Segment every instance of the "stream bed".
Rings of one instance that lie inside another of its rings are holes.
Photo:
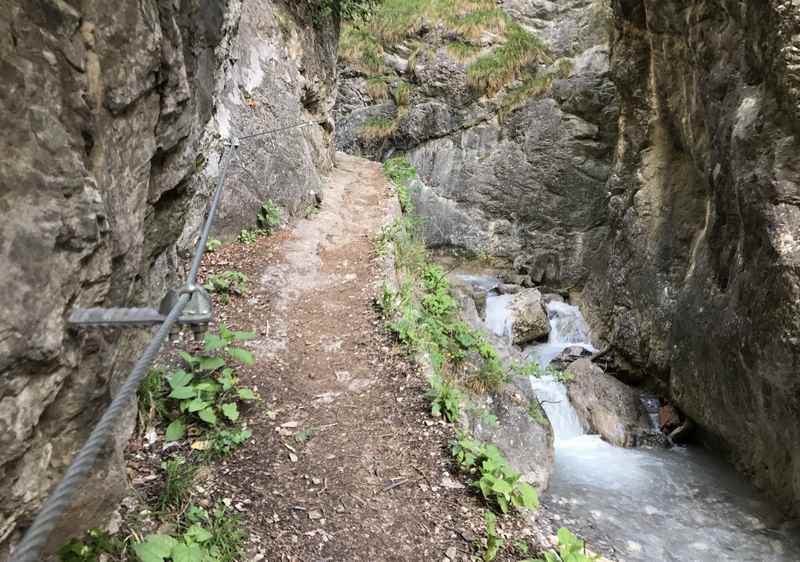
[[[555,432],[555,461],[548,490],[542,495],[543,504],[559,522],[585,538],[598,550],[613,559],[631,562],[706,562],[725,561],[748,562],[800,562],[800,545],[797,528],[782,524],[781,514],[734,468],[710,452],[698,446],[685,447],[624,449],[609,445],[597,435],[586,434],[561,382],[546,376],[531,379],[532,386],[542,403]],[[530,346],[519,352],[545,366],[565,348],[577,345],[593,351],[589,330],[578,309],[566,303],[552,301],[547,306],[551,330],[548,342]],[[468,279],[472,285],[487,291],[485,322],[488,329],[501,336],[510,336],[511,322],[507,309],[511,296],[495,294],[492,278]]]

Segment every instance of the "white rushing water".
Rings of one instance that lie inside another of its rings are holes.
[[[767,499],[729,465],[700,447],[664,449],[624,449],[611,446],[596,435],[587,435],[568,399],[565,385],[548,376],[532,379],[531,383],[553,426],[556,449],[553,471],[544,500],[565,525],[586,538],[599,550],[614,559],[632,562],[800,562],[800,540],[797,529],[781,524],[781,517]],[[545,367],[566,348],[577,345],[593,351],[588,327],[577,308],[561,302],[552,302],[547,306],[551,329],[548,342],[533,345],[522,352]],[[510,336],[512,327],[508,310],[511,296],[490,294],[487,298],[486,324],[497,336]]]

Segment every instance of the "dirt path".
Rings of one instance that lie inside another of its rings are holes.
[[[419,560],[465,559],[481,525],[482,511],[478,502],[464,491],[448,470],[450,459],[445,447],[453,429],[430,419],[424,394],[425,383],[385,332],[372,302],[384,275],[374,253],[374,237],[396,207],[378,164],[340,154],[319,214],[272,241],[247,264],[253,282],[261,276],[247,303],[227,310],[227,321],[239,328],[256,328],[263,338],[256,343],[258,364],[243,375],[243,383],[255,385],[266,401],[263,410],[251,413],[248,421],[254,440],[218,470],[214,488],[243,514],[253,540],[252,560],[350,561]]]

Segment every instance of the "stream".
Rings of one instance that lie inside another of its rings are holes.
[[[597,435],[587,434],[568,398],[565,385],[548,376],[530,380],[553,426],[555,437],[555,461],[548,489],[542,500],[559,522],[585,538],[599,551],[616,560],[643,562],[708,562],[725,561],[748,562],[800,562],[800,545],[796,528],[781,528],[782,515],[741,475],[731,466],[699,446],[625,449],[609,445]],[[551,329],[548,341],[530,346],[520,352],[545,367],[566,348],[577,345],[593,351],[588,327],[576,307],[553,300],[546,306]],[[512,322],[508,310],[512,295],[497,295],[491,278],[483,278],[480,283],[470,280],[473,285],[487,291],[485,324],[495,335],[511,337]]]

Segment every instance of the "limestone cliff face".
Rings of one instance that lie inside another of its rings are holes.
[[[617,0],[614,4],[615,39],[612,48],[612,72],[621,102],[619,142],[610,181],[609,226],[606,264],[593,279],[586,299],[627,374],[657,373],[664,388],[686,413],[733,452],[736,461],[761,485],[796,506],[800,493],[800,427],[795,421],[800,408],[800,181],[798,129],[798,37],[800,12],[796,2]]]
[[[534,283],[559,290],[582,286],[606,237],[606,184],[615,142],[617,115],[614,88],[609,75],[604,0],[571,0],[563,3],[546,0],[507,0],[496,3],[513,21],[538,37],[548,50],[550,62],[530,65],[519,79],[497,94],[478,94],[468,81],[468,70],[475,57],[461,60],[451,49],[460,35],[433,23],[424,25],[418,35],[387,47],[386,65],[391,68],[390,89],[396,88],[401,79],[409,83],[411,93],[407,108],[399,107],[397,97],[384,101],[370,99],[370,74],[345,63],[337,105],[337,146],[342,150],[378,159],[402,153],[415,165],[426,187],[418,194],[417,211],[423,218],[427,244],[503,259]],[[362,135],[373,119],[397,119],[394,132],[376,140]],[[500,47],[505,38],[487,30],[474,42],[484,54]],[[539,87],[525,89],[525,80],[538,80]],[[414,52],[416,42],[426,46]],[[516,99],[513,91],[525,92]]]
[[[226,236],[254,223],[256,210],[268,196],[291,211],[300,207],[319,186],[319,175],[332,165],[332,122],[328,115],[335,89],[336,30],[332,22],[313,25],[308,3],[273,0],[182,1],[146,0],[140,2],[56,0],[21,2],[0,0],[0,270],[0,482],[0,561],[72,458],[146,339],[147,333],[70,332],[64,322],[72,306],[132,306],[157,303],[166,288],[178,284],[183,262],[190,255],[216,175],[222,138],[307,120],[318,123],[294,134],[246,143],[232,168],[217,232]],[[65,518],[81,529],[97,524],[127,484],[120,456],[133,422],[133,412],[84,492],[76,502],[77,517]],[[66,522],[54,542],[76,528]]]

